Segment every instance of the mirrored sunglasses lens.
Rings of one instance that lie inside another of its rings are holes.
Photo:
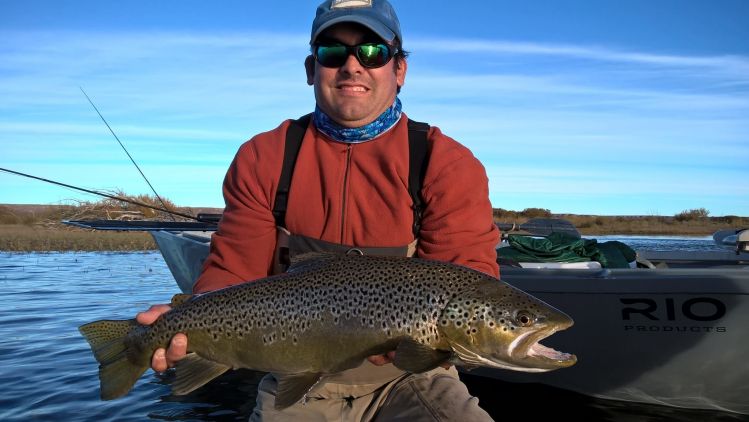
[[[318,46],[316,50],[316,58],[320,64],[326,67],[339,67],[343,65],[348,57],[348,52],[346,46],[339,45],[337,46]]]
[[[390,52],[388,47],[383,44],[362,44],[357,47],[357,57],[363,66],[373,68],[380,67],[386,64],[390,59]]]

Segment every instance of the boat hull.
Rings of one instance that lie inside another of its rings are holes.
[[[532,374],[500,370],[482,369],[475,373],[507,381],[542,383],[601,398],[649,403],[689,408],[714,409],[749,414],[749,366],[745,364],[749,342],[747,338],[745,324],[749,315],[749,270],[742,268],[582,270],[508,269],[502,270],[502,279],[568,313],[576,321],[574,326],[545,340],[547,346],[577,354],[578,362],[574,367],[548,373]]]

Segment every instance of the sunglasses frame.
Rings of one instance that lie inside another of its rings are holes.
[[[370,69],[375,69],[387,65],[398,52],[398,48],[382,42],[365,42],[355,45],[348,45],[338,42],[332,42],[330,43],[317,43],[312,46],[312,54],[315,59],[321,66],[329,68],[337,68],[343,66],[348,59],[349,56],[354,55],[361,66]],[[360,48],[363,46],[374,46],[383,46],[388,51],[387,60],[383,63],[377,66],[373,66],[365,64],[360,56]],[[341,63],[337,65],[327,65],[322,62],[319,57],[319,47],[342,47],[346,49],[346,53],[345,57]]]

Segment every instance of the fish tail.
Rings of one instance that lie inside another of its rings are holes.
[[[88,342],[96,359],[100,363],[99,372],[101,396],[101,400],[111,400],[126,394],[148,367],[148,356],[143,359],[135,359],[143,362],[134,362],[131,358],[135,351],[129,351],[125,339],[132,330],[139,326],[135,320],[100,320],[80,326],[79,330]]]

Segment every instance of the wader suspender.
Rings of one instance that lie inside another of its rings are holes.
[[[413,202],[413,215],[414,221],[412,229],[415,239],[419,236],[424,207],[424,203],[421,193],[428,163],[428,156],[427,133],[430,126],[426,123],[413,121],[408,119],[409,159],[409,193]],[[288,201],[288,197],[291,179],[303,138],[310,121],[312,114],[308,114],[291,122],[286,135],[284,157],[275,200],[273,212],[278,227],[286,227],[285,218]]]

